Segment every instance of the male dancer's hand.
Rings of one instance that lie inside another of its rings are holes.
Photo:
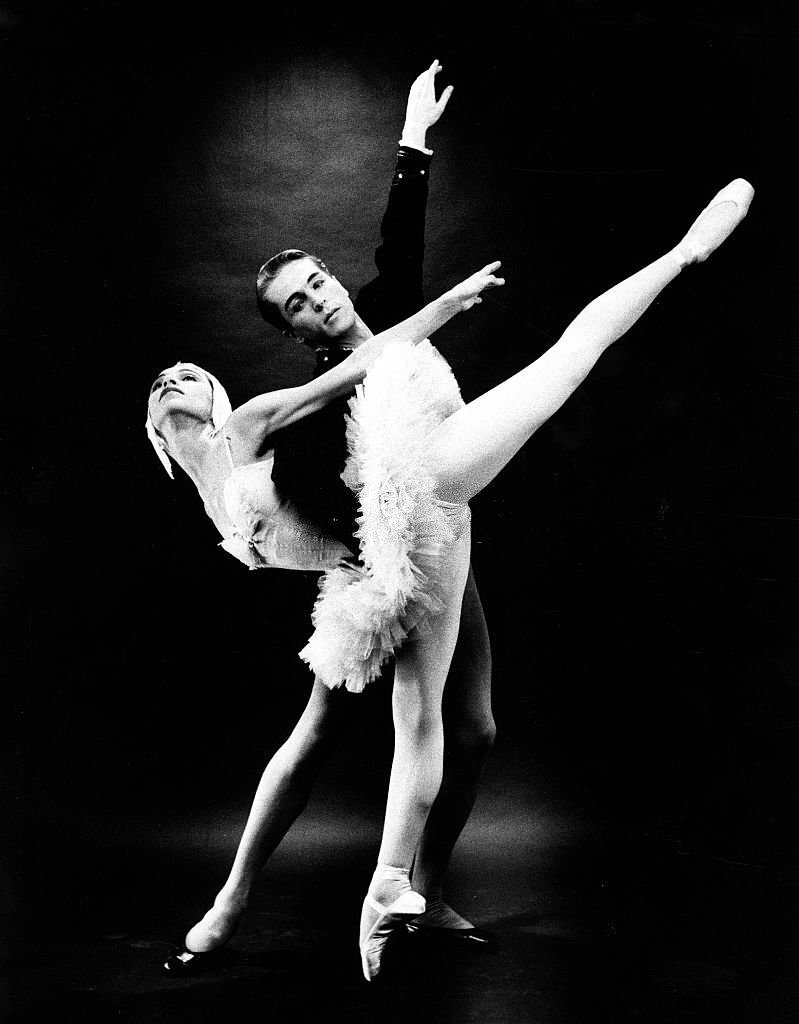
[[[426,148],[426,131],[439,120],[455,87],[451,85],[446,87],[437,101],[435,93],[435,78],[443,68],[436,59],[427,70],[418,76],[411,86],[407,104],[405,123],[400,143],[422,151],[428,154],[432,152]]]
[[[485,289],[504,285],[504,278],[496,277],[495,273],[501,265],[501,261],[496,261],[487,265],[445,293],[442,298],[454,304],[459,311],[467,310],[476,304],[482,302],[480,295]]]

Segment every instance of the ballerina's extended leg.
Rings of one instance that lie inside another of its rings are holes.
[[[488,485],[535,431],[548,420],[580,385],[605,350],[632,327],[663,289],[690,263],[703,261],[730,236],[749,208],[755,190],[743,179],[736,179],[718,193],[674,249],[593,300],[568,327],[560,339],[536,361],[449,417],[437,429],[437,447],[433,463],[440,497],[451,502],[467,502]]]

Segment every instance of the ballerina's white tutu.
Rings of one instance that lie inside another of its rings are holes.
[[[315,629],[300,656],[330,689],[342,685],[357,693],[378,676],[384,664],[414,628],[424,628],[426,619],[442,610],[441,577],[446,570],[446,554],[469,519],[468,506],[443,502],[435,496],[435,482],[430,469],[431,438],[436,427],[464,404],[450,367],[428,340],[418,345],[390,344],[372,367],[351,401],[347,427],[349,457],[341,479],[358,495],[360,511],[357,521],[361,566],[343,565],[325,572],[312,618]]]

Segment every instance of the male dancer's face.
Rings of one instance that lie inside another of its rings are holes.
[[[356,314],[348,293],[337,279],[318,267],[314,261],[306,257],[286,264],[266,289],[266,298],[277,305],[296,336],[308,341],[332,343],[343,340],[355,322]]]

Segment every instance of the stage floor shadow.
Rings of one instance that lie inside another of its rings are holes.
[[[115,836],[109,828],[97,849],[44,851],[32,859],[11,902],[15,925],[9,960],[10,986],[5,999],[8,1024],[30,1024],[69,1017],[88,1022],[234,1021],[241,1020],[514,1024],[579,1024],[641,1022],[657,1024],[785,1024],[799,1020],[799,944],[791,931],[798,880],[777,869],[735,861],[691,848],[674,835],[616,833],[548,813],[535,819],[523,803],[496,788],[505,771],[491,779],[458,849],[450,885],[451,902],[496,938],[493,951],[455,950],[403,935],[393,943],[380,983],[368,985],[361,978],[356,942],[362,887],[369,876],[379,820],[360,818],[323,788],[271,860],[224,963],[199,975],[175,978],[161,965],[188,925],[204,910],[225,872],[235,832],[213,841],[212,822],[198,813],[174,821],[161,833],[133,820]]]

